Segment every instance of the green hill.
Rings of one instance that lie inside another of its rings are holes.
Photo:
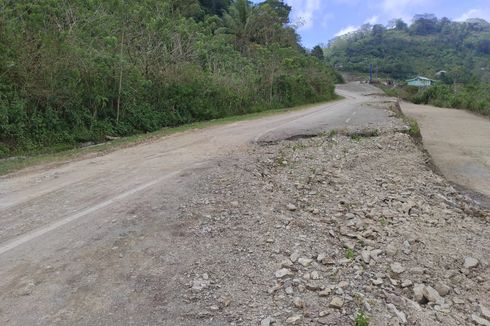
[[[340,70],[355,72],[368,72],[370,63],[378,67],[380,73],[385,74],[395,79],[403,79],[419,75],[435,79],[437,71],[445,71],[449,74],[445,75],[457,83],[468,83],[474,75],[481,82],[490,82],[490,23],[480,19],[472,19],[466,22],[453,22],[446,18],[438,19],[432,14],[414,16],[414,22],[409,26],[401,20],[395,20],[387,26],[377,25],[365,25],[359,30],[353,33],[339,37],[331,41],[325,52],[327,61]]]

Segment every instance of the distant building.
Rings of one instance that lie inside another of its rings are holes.
[[[435,82],[435,81],[425,77],[420,76],[417,76],[417,77],[406,81],[409,86],[422,87],[428,87],[434,84]]]

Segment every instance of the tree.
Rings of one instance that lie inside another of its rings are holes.
[[[292,8],[292,7],[286,4],[281,0],[266,0],[260,4],[259,3],[259,7],[264,6],[269,6],[277,15],[278,18],[279,16],[280,23],[284,25],[289,23],[289,18]]]
[[[383,25],[379,24],[377,24],[372,27],[372,33],[373,37],[377,39],[381,39],[383,36],[386,29]]]
[[[251,37],[252,28],[252,24],[251,19],[253,14],[254,8],[248,0],[235,0],[228,10],[223,16],[223,21],[226,28],[227,33],[233,35],[235,38],[235,43],[237,47],[242,51],[244,51]]]
[[[439,31],[438,20],[436,16],[432,14],[423,14],[419,15],[415,15],[413,20],[413,24],[411,25],[410,29],[414,34],[419,35],[427,35],[436,33]]]
[[[408,29],[408,25],[401,19],[396,19],[395,24],[395,29],[399,31],[407,31]]]
[[[317,58],[321,61],[325,60],[324,59],[324,52],[321,46],[319,45],[317,45],[312,49],[311,54],[311,55]]]
[[[207,12],[215,15],[222,16],[225,11],[227,10],[231,3],[231,0],[199,0],[199,1],[201,5],[205,10]]]

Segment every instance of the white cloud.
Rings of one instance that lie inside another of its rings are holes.
[[[366,22],[363,23],[367,23],[373,25],[377,23],[379,19],[379,16],[375,15],[376,16],[373,16],[370,18],[364,21]]]
[[[321,7],[321,0],[286,0],[287,3],[292,6],[295,10],[293,17],[294,20],[301,22],[299,29],[309,29],[313,27],[315,23],[315,13],[319,12]]]
[[[335,37],[337,37],[351,33],[356,31],[360,28],[352,25],[350,26],[348,26],[342,29],[337,33],[336,32]]]
[[[412,17],[411,17],[408,11],[422,5],[426,6],[432,4],[430,3],[435,1],[431,0],[383,0],[380,5],[381,8],[385,15],[389,16],[391,18],[401,18],[406,21],[410,21]]]
[[[454,20],[458,21],[463,22],[471,18],[481,18],[490,21],[490,8],[489,8],[485,10],[481,9],[472,9],[466,12],[462,15]]]

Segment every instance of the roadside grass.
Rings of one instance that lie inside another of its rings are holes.
[[[409,131],[408,131],[411,136],[416,138],[420,140],[421,136],[420,128],[417,121],[413,118],[407,118],[407,122],[408,122],[410,128]]]
[[[363,311],[359,311],[356,317],[355,323],[356,321],[356,326],[368,326],[369,318],[365,315]]]
[[[260,112],[243,115],[231,116],[219,119],[197,122],[176,127],[170,128],[164,128],[155,132],[130,136],[83,148],[72,148],[68,149],[62,146],[49,148],[40,153],[8,158],[0,160],[0,176],[20,170],[32,166],[67,162],[92,155],[97,156],[106,154],[122,148],[126,148],[174,134],[192,130],[196,130],[216,126],[224,125],[247,120],[252,120],[281,114],[289,112],[299,111],[344,99],[338,95],[333,100],[325,102],[313,103],[290,108],[268,110]]]

